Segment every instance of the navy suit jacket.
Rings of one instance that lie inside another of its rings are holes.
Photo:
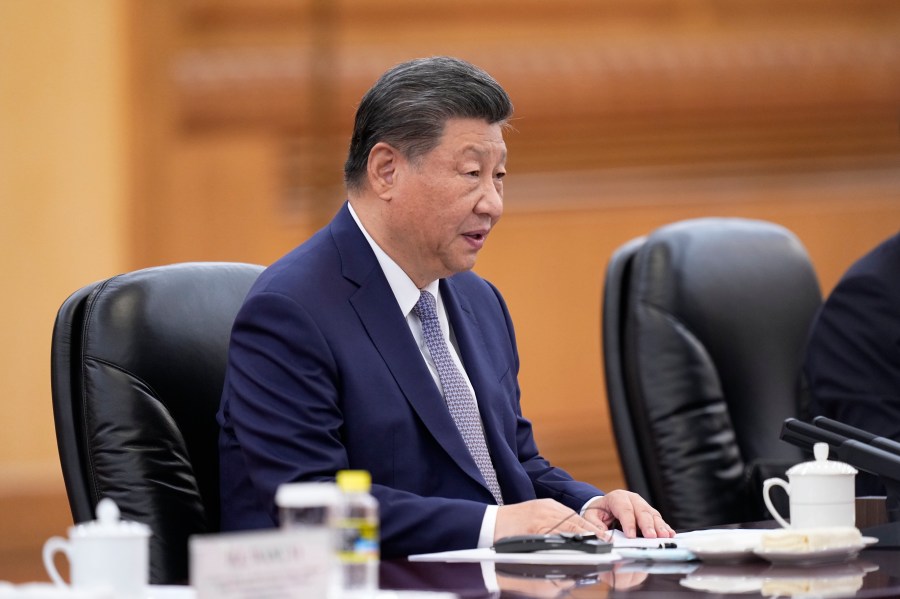
[[[368,469],[381,510],[383,556],[476,547],[486,504],[494,502],[447,409],[376,258],[345,204],[330,224],[266,270],[252,288],[233,326],[220,418],[222,530],[272,527],[278,522],[274,498],[277,487],[284,482],[332,479],[339,469]],[[469,271],[440,281],[441,291],[466,371],[476,392],[487,440],[506,504],[549,496],[576,510],[600,491],[551,465],[539,455],[529,422],[521,415],[517,377],[519,361],[511,319],[501,295],[491,284]]]
[[[882,243],[855,263],[843,276],[822,306],[811,330],[805,365],[805,372],[811,392],[811,411],[900,442],[900,233]],[[878,494],[882,489],[867,475],[861,472],[857,479],[857,491],[863,494]]]

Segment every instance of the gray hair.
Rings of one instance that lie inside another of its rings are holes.
[[[366,175],[368,156],[375,143],[384,142],[396,148],[408,159],[414,160],[436,147],[439,143],[446,121],[452,118],[469,118],[482,119],[491,124],[505,124],[512,115],[513,107],[509,97],[502,87],[485,71],[463,60],[450,57],[431,57],[401,63],[384,73],[363,97],[357,111],[347,159],[344,166],[344,181],[349,190],[360,189]]]

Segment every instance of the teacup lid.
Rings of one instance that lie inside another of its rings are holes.
[[[282,508],[304,508],[337,505],[341,500],[341,492],[335,483],[325,482],[299,482],[280,484],[276,492],[276,505]]]
[[[828,460],[829,448],[828,443],[820,442],[814,444],[814,452],[815,460],[801,463],[792,467],[787,471],[787,475],[849,475],[856,474],[857,470],[849,464],[837,461]]]
[[[97,519],[74,526],[69,529],[70,537],[112,537],[135,536],[150,536],[150,529],[147,525],[137,522],[120,520],[120,511],[114,501],[109,498],[102,498],[97,506]]]

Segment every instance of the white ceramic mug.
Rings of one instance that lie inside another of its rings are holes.
[[[79,590],[109,589],[117,599],[145,599],[147,591],[149,558],[149,528],[140,523],[118,521],[118,508],[107,498],[98,503],[98,520],[71,527],[68,539],[56,536],[46,540],[43,549],[43,563],[50,577],[57,586],[69,586],[58,573],[54,560],[57,553],[65,553],[70,565],[71,588]]]
[[[789,483],[779,478],[766,479],[763,485],[763,498],[766,506],[776,521],[784,528],[811,528],[855,526],[855,478],[856,470],[850,465],[840,462],[827,460],[828,452],[828,444],[818,442],[814,447],[816,460],[796,465],[787,471]],[[789,522],[777,511],[770,498],[770,490],[776,486],[784,488],[789,497],[791,521]]]

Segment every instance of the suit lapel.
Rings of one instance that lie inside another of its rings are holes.
[[[443,398],[434,382],[374,254],[345,206],[331,224],[332,235],[340,253],[344,276],[358,285],[358,290],[350,297],[350,301],[371,339],[404,395],[427,429],[440,445],[468,475],[487,488],[478,469],[450,415]]]

